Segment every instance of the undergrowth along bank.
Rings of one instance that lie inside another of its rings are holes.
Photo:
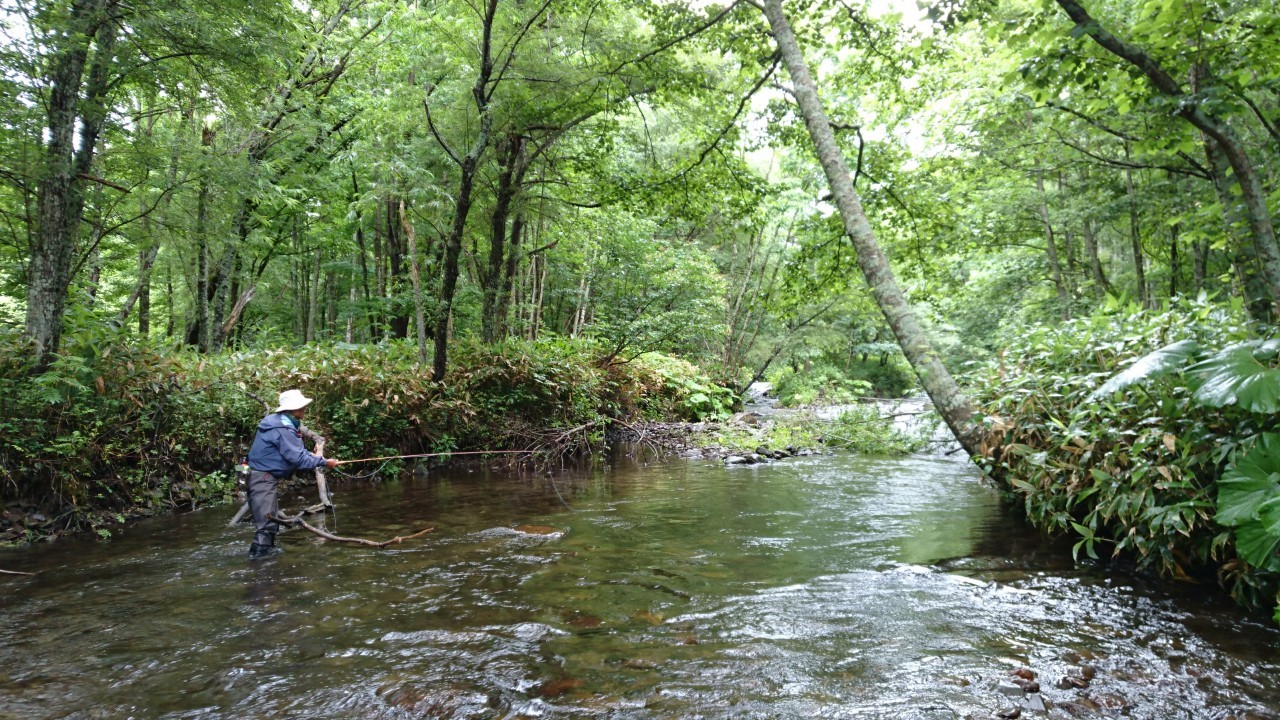
[[[1023,503],[1028,519],[1046,530],[1076,535],[1076,551],[1095,558],[1130,560],[1167,577],[1219,583],[1246,606],[1272,608],[1280,623],[1280,474],[1280,369],[1280,344],[1250,326],[1239,305],[1216,305],[1201,298],[1159,313],[1113,303],[1101,313],[1057,325],[1028,327],[973,378],[990,422],[984,465],[1007,479],[1009,491]]]
[[[533,448],[549,453],[570,452],[601,442],[612,419],[695,419],[727,416],[733,398],[685,361],[651,354],[625,364],[601,362],[604,355],[591,341],[555,338],[488,345],[460,343],[451,358],[446,382],[430,382],[430,369],[418,367],[415,345],[400,340],[376,345],[318,344],[286,350],[258,350],[202,355],[187,351],[117,343],[104,344],[71,338],[48,371],[34,375],[30,350],[17,335],[0,335],[0,500],[10,509],[38,510],[36,528],[6,515],[0,541],[19,542],[68,530],[94,529],[109,535],[108,525],[160,509],[203,504],[229,498],[234,493],[233,465],[243,457],[258,421],[281,389],[298,388],[317,400],[305,423],[329,439],[325,454],[340,458],[470,450]]]

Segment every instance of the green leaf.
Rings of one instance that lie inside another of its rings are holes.
[[[1277,548],[1280,544],[1280,535],[1268,531],[1261,522],[1253,521],[1236,528],[1235,532],[1237,553],[1244,560],[1255,567],[1269,569],[1277,565],[1275,554]]]
[[[1203,405],[1218,407],[1235,404],[1248,411],[1259,413],[1271,413],[1280,412],[1280,371],[1265,364],[1259,360],[1274,358],[1276,349],[1274,340],[1264,343],[1243,343],[1230,346],[1203,361],[1188,368],[1202,377],[1203,383],[1194,393],[1193,399]]]
[[[1151,378],[1185,367],[1190,359],[1196,356],[1201,349],[1194,340],[1184,340],[1163,347],[1140,358],[1126,369],[1111,378],[1090,395],[1090,401],[1097,401],[1105,398],[1113,393],[1146,381]]]
[[[1235,526],[1255,520],[1262,505],[1280,496],[1280,435],[1265,432],[1252,447],[1235,453],[1231,464],[1227,467],[1218,483],[1218,492],[1216,520],[1220,525]]]

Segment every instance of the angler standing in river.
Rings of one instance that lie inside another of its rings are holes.
[[[277,409],[261,420],[248,457],[250,474],[247,491],[247,501],[254,520],[255,534],[249,552],[250,560],[275,553],[275,537],[281,525],[273,519],[279,514],[277,494],[277,482],[290,478],[295,471],[323,467],[334,468],[339,462],[306,451],[302,441],[302,420],[307,408],[313,401],[297,389],[280,392]]]

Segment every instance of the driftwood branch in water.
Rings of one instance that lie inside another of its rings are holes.
[[[16,575],[25,576],[31,576],[35,575],[35,573],[15,571],[12,571],[0,569],[0,574]]]
[[[228,524],[229,527],[235,527],[241,520],[248,511],[249,507],[247,502],[244,502]]]
[[[320,537],[330,541],[360,544],[381,548],[393,544],[398,544],[421,536],[434,531],[434,527],[427,528],[408,536],[400,536],[384,541],[376,541],[360,538],[338,536],[316,527],[302,520],[301,515],[297,516],[280,515],[272,518],[279,522],[294,525],[299,525]]]

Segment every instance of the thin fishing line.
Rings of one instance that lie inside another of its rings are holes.
[[[566,508],[572,511],[573,509],[565,500],[561,494],[555,481],[553,473],[548,473],[548,477],[559,500]]]
[[[438,457],[460,455],[521,454],[533,454],[533,450],[480,450],[478,451],[459,451],[413,454],[376,457],[338,461],[338,465],[368,462],[383,460],[389,460],[431,457]]]

